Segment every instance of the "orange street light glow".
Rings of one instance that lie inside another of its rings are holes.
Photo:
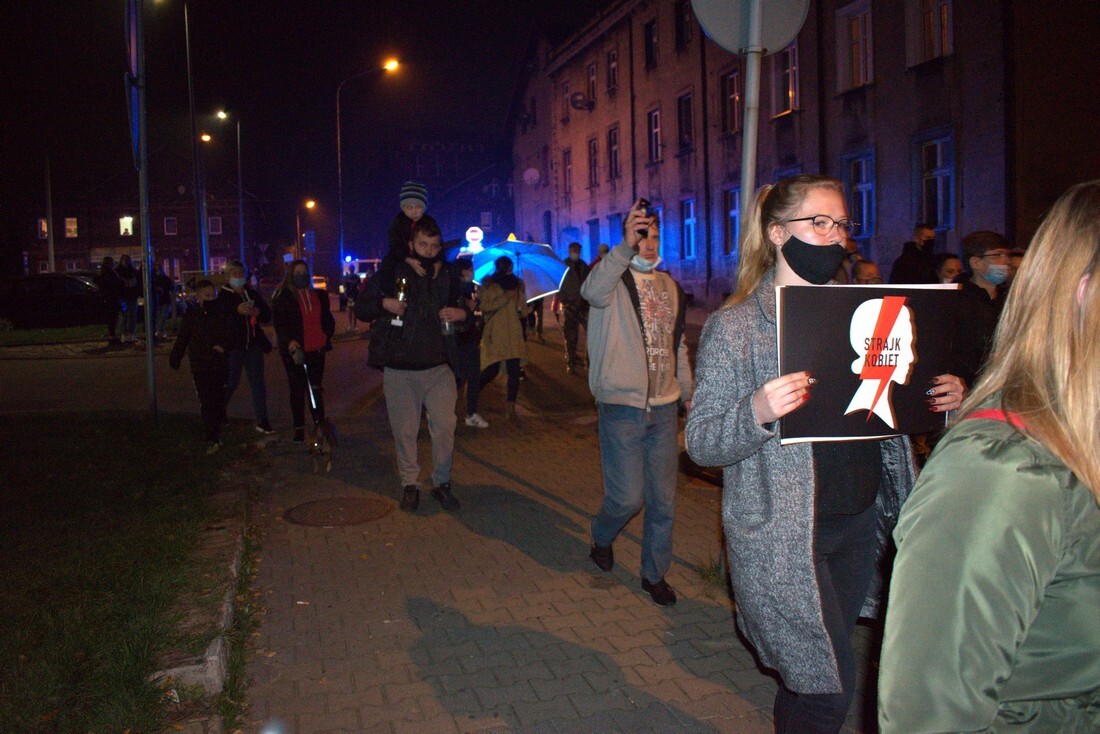
[[[311,209],[315,207],[317,203],[313,200],[309,200],[305,202],[305,205],[307,209]]]
[[[202,133],[199,138],[204,142],[209,142],[212,140],[212,136],[210,134],[206,133]]]
[[[385,61],[383,67],[386,71],[390,72],[394,71],[398,69],[400,65],[398,59],[392,58]]]

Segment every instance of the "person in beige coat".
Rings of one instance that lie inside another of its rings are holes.
[[[481,345],[481,366],[480,385],[483,389],[498,374],[503,361],[507,374],[507,389],[506,418],[510,421],[516,421],[515,405],[520,383],[520,369],[527,360],[526,346],[523,333],[522,322],[530,312],[523,281],[513,274],[513,263],[507,256],[496,259],[494,274],[483,281],[479,294],[480,308],[484,318],[484,327]]]

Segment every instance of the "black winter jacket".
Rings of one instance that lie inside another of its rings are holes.
[[[183,315],[178,335],[169,358],[169,364],[174,369],[179,369],[185,351],[189,358],[192,373],[201,373],[227,369],[229,345],[232,337],[231,317],[217,300],[200,303],[188,309]],[[221,351],[214,349],[216,345]]]
[[[304,330],[296,292],[288,289],[280,288],[273,294],[272,307],[273,324],[278,341],[279,352],[285,359],[289,358],[288,343],[292,340],[304,345]],[[332,316],[327,292],[313,289],[321,305],[321,328],[326,337],[331,338],[335,331],[335,320]],[[331,341],[327,340],[323,351],[328,351],[332,349]]]
[[[263,325],[270,323],[272,315],[271,308],[257,291],[246,285],[242,295],[227,285],[219,290],[217,300],[232,318],[233,334],[230,349],[241,350],[257,347],[270,350],[270,342],[262,329]],[[238,313],[238,306],[247,299],[260,310],[257,317],[245,316]]]

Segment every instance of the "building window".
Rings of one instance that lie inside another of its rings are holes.
[[[953,53],[953,0],[906,0],[906,16],[907,62],[910,67],[929,60]]]
[[[598,140],[594,137],[588,140],[588,188],[593,189],[599,187],[598,166]]]
[[[675,33],[675,47],[677,51],[681,51],[685,49],[691,41],[694,18],[689,0],[676,0],[674,11]]]
[[[47,240],[49,236],[49,225],[46,218],[39,218],[37,221],[37,235],[39,240]]]
[[[723,251],[726,256],[737,255],[740,233],[740,189],[731,189],[724,192],[724,203],[725,213],[723,247]]]
[[[219,216],[212,216],[208,218],[208,232],[212,235],[222,235],[222,218]]]
[[[797,41],[795,41],[772,57],[773,100],[773,117],[790,112],[799,108],[799,78]]]
[[[227,257],[223,256],[212,256],[210,259],[210,271],[219,272],[223,271],[227,263]]]
[[[660,161],[662,148],[661,133],[660,109],[650,110],[647,117],[648,160],[652,163]]]
[[[616,90],[618,83],[618,66],[617,49],[612,49],[607,51],[607,87],[609,91]]]
[[[74,217],[67,217],[65,220],[65,238],[78,238],[78,219]]]
[[[43,260],[38,262],[38,273],[45,273],[49,272],[49,265],[48,261]]]
[[[617,179],[621,177],[620,147],[619,138],[620,134],[618,125],[615,125],[608,129],[607,138],[609,179]]]
[[[562,150],[562,189],[563,197],[567,202],[571,200],[572,192],[572,166],[571,149]]]
[[[837,58],[839,91],[844,91],[873,83],[873,46],[872,21],[870,0],[860,0],[837,11]]]
[[[570,116],[570,85],[568,81],[562,83],[561,87],[562,99],[562,121],[568,121]]]
[[[133,235],[133,216],[123,216],[119,218],[119,232],[120,236],[128,237]]]
[[[178,221],[176,217],[165,217],[163,222],[164,228],[164,234],[167,236],[174,236],[178,235]]]
[[[722,77],[722,133],[735,133],[740,132],[744,115],[743,106],[743,91],[741,69],[736,69]]]
[[[917,220],[928,224],[938,230],[952,229],[954,225],[954,167],[952,139],[950,134],[928,135],[923,139],[918,140],[916,152],[919,160],[920,194]]]
[[[696,256],[696,226],[695,203],[695,199],[688,199],[681,202],[682,221],[681,244],[681,259],[694,259]]]
[[[595,104],[597,88],[597,66],[595,63],[591,63],[586,67],[587,79],[587,84],[586,88],[587,98],[592,104]]]
[[[79,262],[69,260],[64,263],[66,273],[67,272],[72,272],[78,270]]]
[[[644,43],[645,65],[645,69],[652,69],[656,67],[658,62],[658,44],[657,25],[656,18],[645,24],[643,29]]]
[[[843,157],[845,186],[849,199],[848,205],[850,218],[860,223],[859,238],[865,239],[875,233],[875,178],[873,150],[868,149],[847,154]]]
[[[680,96],[677,100],[678,142],[679,151],[688,151],[692,149],[694,140],[693,133],[693,113],[692,94],[688,93]]]

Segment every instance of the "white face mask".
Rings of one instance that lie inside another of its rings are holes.
[[[661,261],[660,257],[653,261],[650,261],[642,258],[640,254],[636,254],[632,258],[629,265],[642,272],[650,272],[656,268]]]

